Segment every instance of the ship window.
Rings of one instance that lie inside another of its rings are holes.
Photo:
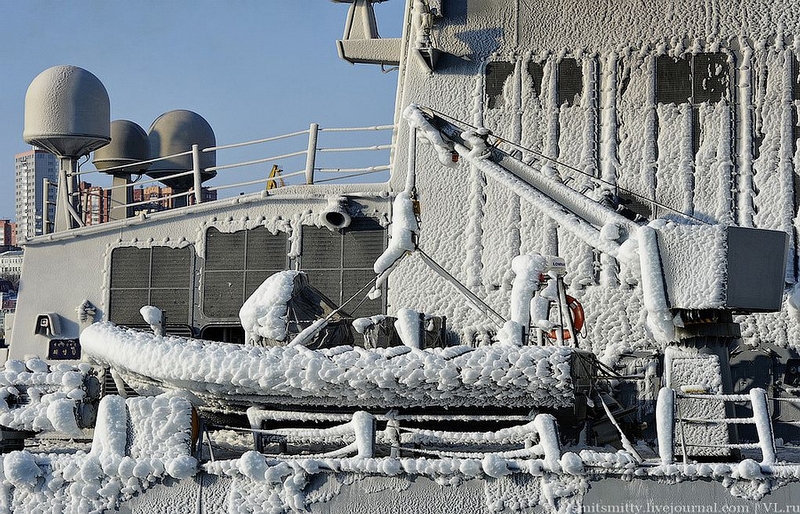
[[[571,106],[580,102],[580,97],[583,90],[583,81],[581,69],[576,59],[570,58],[566,58],[559,62],[558,67],[558,84],[557,88],[558,104],[562,105],[566,103],[567,106]]]
[[[541,96],[543,79],[544,79],[544,67],[541,63],[530,61],[527,66],[528,73],[532,80],[533,84],[534,92],[537,98]]]
[[[501,61],[491,62],[486,65],[485,76],[485,93],[487,101],[487,109],[494,109],[503,107],[504,103],[504,99],[503,92],[506,81],[514,73],[514,63]]]
[[[285,232],[271,233],[266,227],[257,227],[253,229],[234,232],[223,232],[211,226],[206,233],[206,243],[203,294],[203,313],[209,318],[237,318],[239,310],[244,302],[266,278],[277,272],[288,269],[288,238]]]
[[[140,325],[145,323],[138,311],[145,305],[153,305],[165,312],[167,324],[180,325],[190,324],[192,299],[193,255],[192,247],[176,248],[156,246],[151,248],[121,247],[113,250],[111,256],[111,270],[109,320],[120,325]]]
[[[336,304],[340,306],[359,291],[366,284],[376,278],[373,269],[374,261],[380,256],[386,247],[386,230],[371,218],[355,218],[349,227],[338,232],[332,232],[326,228],[310,227],[303,227],[301,269],[307,273],[310,283]],[[342,309],[355,317],[370,316],[385,312],[382,299],[368,300],[357,306],[368,292],[368,288]]]
[[[693,57],[693,89],[694,103],[697,104],[705,102],[718,102],[722,101],[728,86],[728,72],[727,55],[720,53],[708,53],[706,54],[698,54]]]
[[[662,104],[673,104],[690,103],[697,104],[705,102],[720,102],[726,95],[729,81],[727,56],[722,53],[695,54],[684,58],[675,58],[665,55],[656,57],[656,100]]]

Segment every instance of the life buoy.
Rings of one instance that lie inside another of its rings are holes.
[[[579,301],[573,297],[566,295],[566,300],[569,311],[573,329],[578,334],[584,326],[585,316],[583,308]],[[562,339],[567,340],[571,338],[570,330],[562,327]],[[551,329],[547,335],[550,339],[557,340],[558,338],[557,329]]]

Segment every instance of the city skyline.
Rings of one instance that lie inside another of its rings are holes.
[[[0,58],[6,72],[0,89],[0,219],[15,219],[13,156],[31,149],[22,141],[24,98],[28,85],[43,70],[62,63],[86,68],[102,81],[110,95],[112,119],[130,119],[146,129],[160,114],[173,109],[191,109],[207,119],[215,132],[218,144],[226,144],[302,130],[312,121],[326,126],[360,126],[392,123],[397,73],[383,73],[379,66],[351,65],[338,58],[334,41],[342,37],[348,5],[318,0],[299,0],[277,4],[244,0],[225,3],[181,0],[155,4],[89,1],[74,3],[54,3],[41,0],[22,2],[0,0],[0,44],[5,50]],[[398,37],[402,29],[403,0],[375,4],[380,32],[383,37]],[[81,169],[93,169],[90,162]]]

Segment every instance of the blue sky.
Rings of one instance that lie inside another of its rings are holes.
[[[383,73],[379,66],[352,65],[338,58],[334,41],[342,37],[348,5],[324,0],[23,0],[0,0],[0,219],[14,218],[14,154],[30,149],[22,139],[25,90],[42,70],[61,64],[77,65],[93,73],[104,83],[111,100],[111,119],[129,119],[146,129],[161,114],[172,109],[188,109],[200,114],[213,126],[218,144],[234,143],[306,129],[311,121],[332,127],[388,124],[392,122],[397,72]],[[392,0],[375,6],[382,37],[400,37],[404,0]]]

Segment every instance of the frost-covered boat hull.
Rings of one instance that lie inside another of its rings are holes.
[[[150,393],[157,388],[190,390],[211,408],[244,410],[249,404],[265,405],[350,408],[406,408],[429,407],[443,408],[474,407],[559,409],[573,407],[592,373],[591,355],[563,347],[547,347],[498,345],[474,348],[462,346],[421,350],[403,346],[372,349],[344,346],[321,350],[310,350],[300,346],[258,347],[162,336],[99,322],[82,332],[81,345],[90,358],[120,374],[133,386]]]

